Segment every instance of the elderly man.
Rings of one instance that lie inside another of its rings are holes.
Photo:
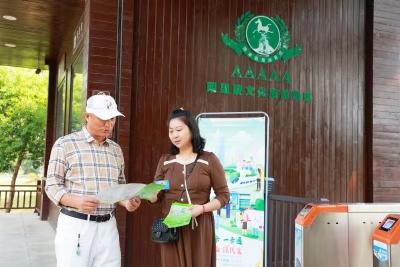
[[[114,215],[116,206],[100,203],[96,196],[98,192],[111,186],[117,184],[125,183],[123,154],[119,145],[108,138],[112,132],[117,116],[124,116],[118,110],[114,99],[110,95],[99,94],[90,97],[87,101],[85,117],[86,123],[79,132],[72,133],[58,139],[52,149],[49,163],[45,190],[50,199],[61,208],[55,240],[55,246],[57,261],[57,266],[82,266],[121,267],[121,256],[117,226]],[[129,199],[118,203],[130,212],[135,211],[140,206],[140,198]]]

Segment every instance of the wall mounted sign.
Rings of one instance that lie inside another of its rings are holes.
[[[307,103],[311,102],[313,98],[312,92],[310,91],[300,92],[298,88],[288,88],[291,86],[292,80],[289,72],[287,71],[281,74],[274,70],[271,70],[268,74],[262,67],[257,71],[250,66],[245,69],[241,69],[237,63],[232,71],[231,78],[234,79],[234,83],[224,82],[208,81],[206,87],[208,93],[239,96],[245,96],[250,97],[255,96],[259,98],[272,99],[277,99],[297,101],[298,102],[302,100]],[[263,86],[255,87],[253,82],[248,85],[241,84],[241,80],[246,81],[256,80],[270,83]]]
[[[77,49],[80,45],[83,39],[84,39],[85,31],[85,12],[81,17],[74,31],[73,36],[73,55]]]
[[[286,61],[293,57],[298,55],[302,50],[300,46],[296,46],[293,48],[289,48],[290,34],[287,27],[282,19],[278,16],[272,18],[261,15],[254,16],[251,12],[248,11],[239,17],[235,25],[235,40],[229,38],[228,34],[221,33],[222,42],[228,47],[232,49],[238,56],[243,54],[255,62],[267,64],[281,59]]]
[[[234,31],[235,38],[231,39],[227,34],[221,32],[221,39],[223,44],[233,50],[237,56],[244,55],[253,61],[262,64],[272,63],[281,60],[285,62],[301,53],[302,49],[298,44],[290,49],[289,45],[291,37],[288,28],[282,19],[278,16],[273,18],[262,15],[255,15],[248,11],[237,19]],[[274,100],[278,99],[309,103],[313,101],[313,96],[312,91],[301,90],[297,87],[290,86],[292,82],[291,75],[287,70],[280,73],[272,69],[267,73],[263,67],[256,69],[250,65],[243,67],[236,63],[231,74],[232,81],[207,81],[206,88],[207,93],[238,96],[254,97]],[[265,82],[266,83],[255,87],[254,80]],[[241,82],[250,81],[247,85]]]

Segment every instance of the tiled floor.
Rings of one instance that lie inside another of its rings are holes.
[[[52,267],[56,266],[56,260],[54,250],[54,239],[55,233],[53,229],[47,221],[41,221],[38,215],[32,212],[26,213],[0,213],[0,265],[10,267]]]

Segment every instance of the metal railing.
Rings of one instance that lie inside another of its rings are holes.
[[[12,205],[10,209],[36,209],[37,205],[38,197],[38,185],[15,185],[14,196]],[[12,191],[10,188],[10,185],[0,185],[0,209],[7,209],[7,202]]]
[[[303,198],[288,196],[270,194],[268,197],[268,267],[293,267],[295,259],[294,247],[295,243],[295,219],[303,207],[308,203],[320,203],[323,201],[310,198]]]

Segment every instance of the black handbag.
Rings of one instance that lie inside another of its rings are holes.
[[[153,242],[160,243],[165,243],[176,242],[179,238],[179,233],[177,228],[168,228],[163,222],[163,218],[159,218],[155,219],[151,227],[151,239]]]

